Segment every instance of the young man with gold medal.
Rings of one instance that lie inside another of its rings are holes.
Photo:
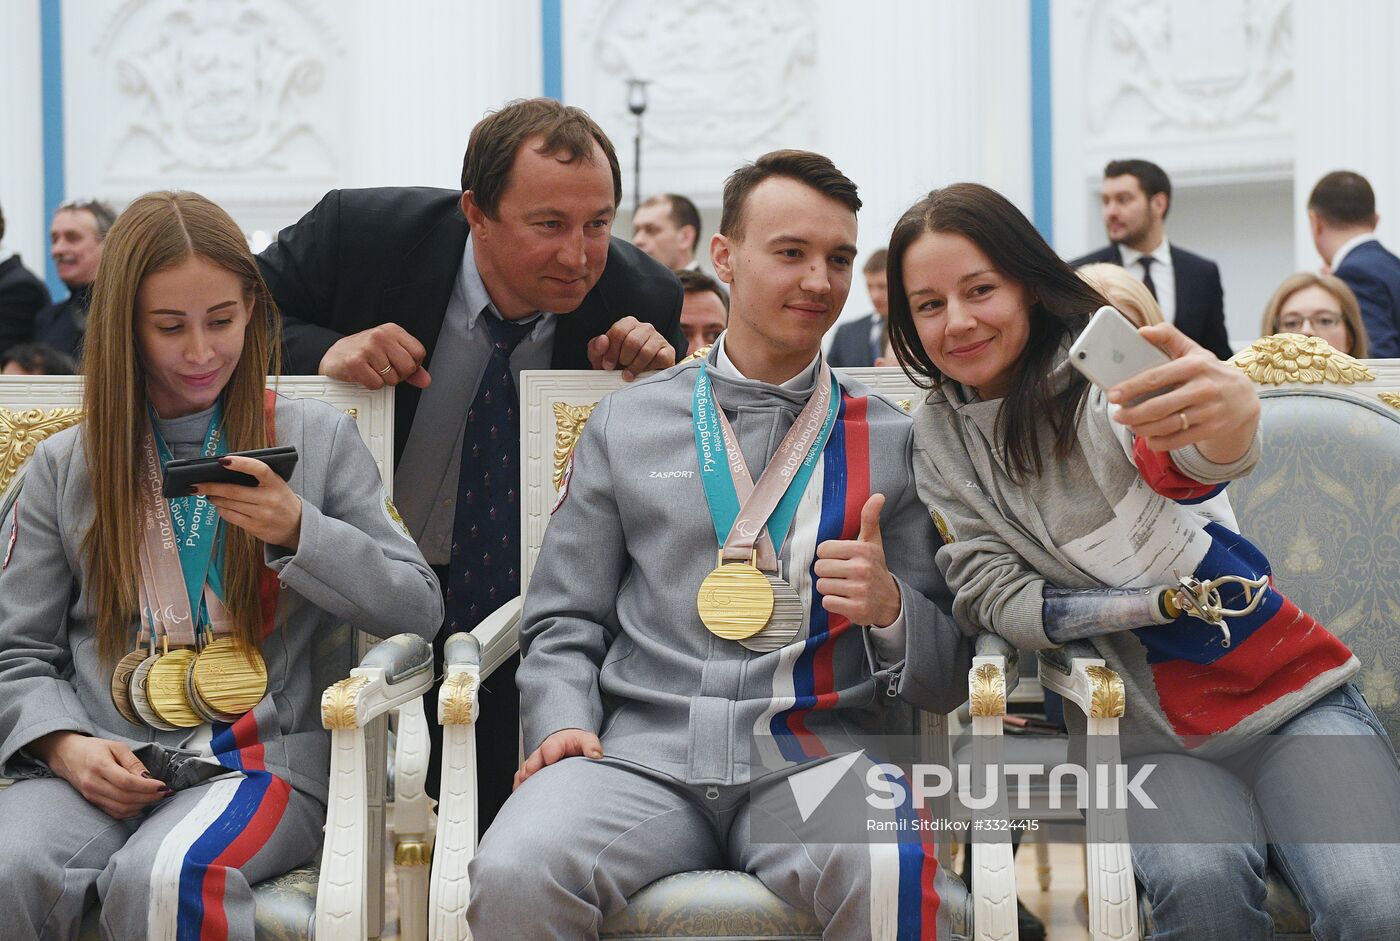
[[[6,939],[76,939],[87,906],[98,904],[104,937],[176,940],[214,935],[240,941],[253,940],[252,885],[303,863],[318,850],[325,816],[329,747],[318,709],[322,686],[312,664],[324,660],[343,677],[353,664],[350,643],[332,643],[345,623],[383,637],[409,630],[430,638],[442,619],[438,586],[414,543],[391,518],[377,467],[349,417],[325,403],[267,394],[266,375],[277,372],[276,314],[243,235],[228,214],[195,193],[151,193],[136,200],[112,227],[97,275],[86,343],[84,422],[41,442],[25,466],[23,488],[4,527],[10,549],[0,573],[0,776],[18,780],[0,793],[0,845],[16,850],[0,856],[0,901]],[[172,500],[161,495],[166,462],[214,456],[258,485],[203,484]],[[275,444],[295,446],[302,459],[288,482],[266,464],[237,454]]]
[[[931,560],[939,539],[913,488],[911,421],[897,406],[827,369],[819,343],[845,302],[854,266],[858,199],[854,185],[820,154],[781,150],[737,171],[726,183],[722,223],[710,249],[715,271],[733,289],[729,327],[706,359],[678,365],[603,399],[586,424],[534,571],[521,622],[523,661],[518,676],[527,755],[514,793],[484,837],[473,867],[469,922],[476,938],[587,938],[638,889],[670,873],[715,867],[750,871],[786,902],[816,914],[830,938],[930,938],[947,935],[948,911],[939,902],[952,888],[927,847],[751,840],[750,827],[765,811],[754,791],[843,751],[838,746],[908,718],[910,703],[945,712],[963,701],[972,644],[951,619],[947,589]],[[755,755],[777,751],[780,769]]]

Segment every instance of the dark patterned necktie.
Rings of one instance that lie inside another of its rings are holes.
[[[472,629],[489,613],[519,593],[519,543],[520,516],[519,421],[518,395],[510,368],[510,355],[532,330],[535,324],[504,321],[485,311],[481,316],[490,331],[493,347],[475,397],[467,414],[462,449],[448,584],[445,593],[446,622],[449,632]]]
[[[1151,266],[1156,260],[1153,256],[1147,255],[1143,255],[1139,260],[1144,272],[1143,283],[1155,300],[1157,298],[1157,294],[1151,272]]]

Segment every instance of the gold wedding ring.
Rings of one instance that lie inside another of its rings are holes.
[[[1190,423],[1184,411],[1178,413],[1181,421],[1181,432],[1185,432],[1189,430],[1190,426]]]
[[[388,375],[393,369],[392,363],[386,365],[383,369],[379,370],[378,373],[381,377],[387,377]]]

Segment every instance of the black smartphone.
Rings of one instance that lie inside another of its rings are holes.
[[[244,486],[257,486],[257,479],[251,475],[235,471],[220,464],[218,457],[171,461],[166,466],[162,493],[167,499],[187,496],[190,485],[208,483],[226,483]],[[265,463],[283,480],[289,479],[299,457],[295,446],[284,446],[231,453],[227,455],[251,458]]]

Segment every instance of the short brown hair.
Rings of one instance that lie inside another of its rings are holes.
[[[870,275],[878,272],[882,272],[886,269],[888,257],[888,252],[887,248],[882,247],[873,252],[864,264],[862,271],[866,275]]]
[[[685,294],[712,292],[720,299],[727,313],[729,309],[729,299],[716,280],[704,272],[693,269],[682,269],[675,272]]]
[[[725,182],[719,231],[728,238],[741,238],[743,229],[743,208],[748,195],[763,181],[776,176],[797,180],[842,203],[855,214],[862,206],[856,185],[836,168],[828,157],[809,151],[787,149],[768,153],[733,172]]]
[[[1336,226],[1369,225],[1373,224],[1376,212],[1374,192],[1366,178],[1352,171],[1334,171],[1323,176],[1314,187],[1309,197],[1308,208],[1318,214],[1326,222]]]
[[[564,105],[551,98],[517,99],[478,122],[471,133],[464,159],[461,181],[462,191],[472,191],[476,205],[489,217],[495,218],[500,199],[509,184],[510,171],[520,146],[532,138],[543,138],[535,152],[545,156],[564,154],[568,164],[580,159],[592,162],[594,143],[602,149],[612,174],[615,207],[620,204],[622,196],[621,175],[617,155],[608,137],[592,118],[580,108]]]

